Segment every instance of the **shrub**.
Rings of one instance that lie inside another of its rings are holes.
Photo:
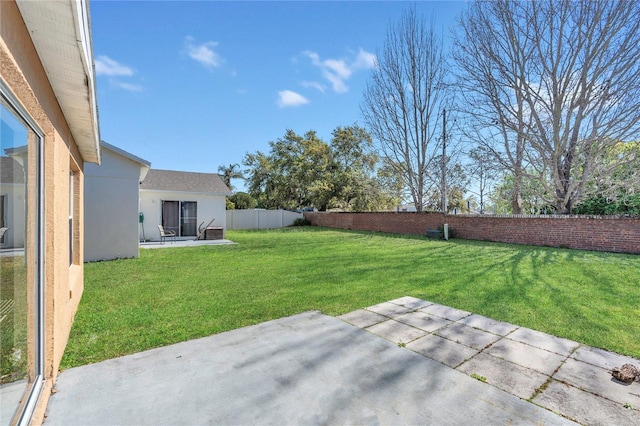
[[[233,210],[235,209],[235,205],[233,201],[231,201],[229,197],[227,197],[225,198],[226,204],[226,210]]]
[[[309,226],[312,224],[307,219],[303,218],[298,218],[294,220],[293,225],[294,226]]]
[[[611,200],[605,197],[598,196],[589,198],[580,203],[573,211],[574,213],[579,214],[610,215],[625,215],[636,216],[640,215],[640,193],[623,197],[617,200]]]
[[[234,203],[236,209],[252,209],[257,206],[257,202],[252,196],[247,193],[243,192],[237,192],[228,198]]]

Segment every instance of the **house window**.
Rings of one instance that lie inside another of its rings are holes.
[[[170,230],[175,231],[177,236],[197,236],[197,202],[189,201],[166,201],[162,200],[162,225],[165,230]]]
[[[79,220],[80,208],[80,173],[74,162],[71,162],[69,176],[69,200],[68,223],[69,264],[70,265],[80,265],[80,225]]]
[[[16,424],[30,417],[42,388],[44,372],[44,331],[43,320],[44,280],[42,267],[44,258],[43,229],[43,205],[41,149],[44,135],[0,78],[0,220],[2,236],[0,251],[0,397],[2,402],[1,419],[3,424]]]
[[[73,231],[74,225],[73,221],[74,199],[74,175],[73,171],[70,171],[69,182],[69,203],[68,228],[69,250],[69,265],[73,264],[74,249],[73,238]]]

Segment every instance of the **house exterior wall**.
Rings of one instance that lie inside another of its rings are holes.
[[[83,171],[83,162],[76,144],[16,4],[13,0],[0,1],[0,78],[18,100],[44,134],[43,152],[44,222],[43,232],[44,252],[44,382],[32,419],[32,424],[42,424],[47,402],[56,379],[61,358],[68,339],[70,328],[83,291],[83,259],[82,248],[83,212],[82,203],[75,203],[73,241],[75,246],[73,264],[69,265],[69,211],[70,199],[69,172],[75,168],[76,182],[73,193],[78,202],[82,199]],[[37,214],[32,210],[36,203],[32,197],[27,214],[27,234],[34,232]],[[38,172],[35,161],[29,161],[28,175],[33,182]],[[24,252],[33,259],[37,248],[28,244]],[[28,263],[27,276],[35,276],[35,264]]]
[[[216,195],[197,193],[165,191],[146,190],[140,189],[140,211],[144,216],[144,238],[148,241],[160,241],[160,237],[157,225],[162,224],[162,201],[193,201],[197,202],[197,222],[198,226],[205,226],[215,217],[215,221],[210,225],[226,228],[226,207],[224,195]],[[141,241],[143,236],[141,228],[140,235]]]
[[[85,164],[85,228],[84,232],[85,250],[85,261],[109,260],[119,258],[139,257],[138,220],[140,165],[135,162],[109,150],[102,148],[102,165]]]

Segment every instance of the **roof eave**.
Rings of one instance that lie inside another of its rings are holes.
[[[122,149],[106,142],[103,139],[101,142],[101,146],[110,150],[134,162],[138,163],[142,166],[147,166],[145,167],[150,168],[151,164],[150,162],[141,158]]]
[[[194,195],[201,195],[230,196],[234,193],[230,191],[228,192],[200,192],[186,191],[182,191],[167,189],[156,189],[140,188],[140,192],[165,192],[178,193]]]
[[[85,0],[70,0],[46,2],[22,0],[17,0],[17,4],[48,78],[83,160],[92,163],[100,164],[100,143],[95,74],[88,4]]]

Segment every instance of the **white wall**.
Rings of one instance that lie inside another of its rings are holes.
[[[270,229],[291,226],[296,219],[303,218],[303,214],[284,210],[263,210],[257,209],[255,210],[227,210],[226,213],[228,229]]]
[[[5,203],[4,209],[5,213],[5,227],[10,228],[5,232],[4,241],[1,248],[24,248],[24,237],[26,232],[25,227],[25,183],[16,184],[4,183],[2,185],[3,194]]]
[[[85,249],[85,261],[93,261],[135,257],[139,257],[138,224],[139,182],[141,165],[107,149],[102,149],[102,164],[98,166],[90,163],[85,163],[85,195],[84,199],[85,219],[84,245]]]
[[[206,226],[212,219],[216,219],[210,226],[222,227],[226,229],[226,217],[225,213],[226,205],[224,195],[216,195],[197,193],[166,191],[145,190],[140,189],[140,210],[144,215],[144,238],[148,241],[159,241],[160,237],[157,225],[162,224],[162,201],[193,201],[197,202],[197,226]],[[142,230],[140,230],[140,238],[142,241]]]

